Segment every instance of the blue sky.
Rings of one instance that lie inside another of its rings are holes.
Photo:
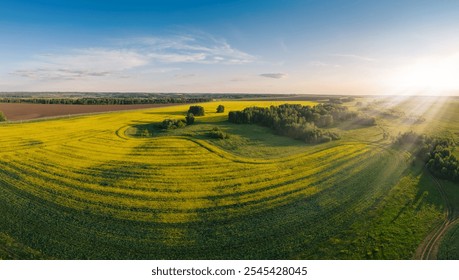
[[[161,1],[99,1],[1,0],[0,8],[0,91],[138,91],[161,92],[237,92],[359,94],[455,94],[459,88],[459,22],[459,1],[228,1],[181,1],[177,0]]]

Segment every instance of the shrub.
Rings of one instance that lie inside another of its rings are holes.
[[[160,127],[167,130],[172,129],[182,128],[186,126],[186,122],[184,120],[166,119],[161,123]]]
[[[185,117],[186,123],[187,125],[191,125],[194,124],[195,118],[194,119],[194,114],[190,112],[189,112],[186,117],[186,119]]]
[[[205,115],[205,111],[203,107],[201,106],[190,106],[190,109],[189,107],[188,113],[192,113],[195,116],[203,116]]]
[[[209,137],[217,139],[227,139],[229,138],[229,134],[221,130],[217,127],[214,127],[208,134]]]
[[[225,109],[226,108],[222,105],[218,105],[217,109],[216,110],[217,113],[224,113]]]
[[[176,128],[182,128],[186,126],[186,121],[182,120],[178,120],[176,124]]]

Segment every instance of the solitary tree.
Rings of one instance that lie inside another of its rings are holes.
[[[223,113],[225,109],[226,108],[222,105],[218,105],[217,109],[216,110],[217,113]]]

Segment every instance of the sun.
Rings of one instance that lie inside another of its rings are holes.
[[[453,55],[430,57],[416,60],[414,63],[406,65],[393,72],[389,81],[389,88],[396,93],[400,93],[438,95],[445,95],[451,92],[459,90],[459,52]]]

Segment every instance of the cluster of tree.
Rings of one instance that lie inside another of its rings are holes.
[[[216,111],[218,113],[224,113],[225,109],[226,108],[222,105],[218,105]]]
[[[205,111],[203,107],[201,106],[195,105],[197,106],[190,106],[189,111],[188,109],[188,113],[192,113],[195,116],[203,116],[205,115]]]
[[[193,113],[187,113],[186,118],[181,120],[173,119],[167,119],[163,120],[159,126],[159,128],[167,130],[174,129],[182,128],[188,125],[190,125],[194,124],[195,119]]]
[[[355,99],[356,98],[348,96],[350,97],[330,97],[329,99],[329,103],[336,104],[340,104],[348,102],[351,102],[355,100]]]
[[[351,102],[355,101],[355,98],[353,97],[350,96],[346,97],[342,97],[341,100],[343,102]]]
[[[209,137],[217,139],[227,139],[231,136],[229,134],[223,131],[218,127],[214,127],[208,134]]]
[[[257,124],[274,129],[278,134],[305,141],[307,143],[320,143],[340,139],[339,134],[321,129],[333,126],[347,120],[357,125],[370,126],[376,124],[375,119],[362,116],[355,112],[349,111],[346,107],[336,104],[320,104],[312,107],[295,104],[284,104],[279,106],[272,106],[268,108],[256,107],[250,107],[240,111],[230,111],[228,117],[230,122],[241,124]]]
[[[421,135],[414,132],[407,132],[398,136],[395,141],[395,144],[401,146],[408,147],[415,157],[423,161],[428,169],[437,177],[454,181],[459,183],[459,161],[452,153],[455,146],[454,142],[450,139],[426,136],[427,135]]]
[[[149,98],[131,98],[127,97],[125,98],[121,97],[117,98],[109,97],[103,98],[99,97],[89,98],[25,98],[5,97],[0,99],[0,103],[24,103],[47,104],[65,104],[88,105],[122,105],[145,104],[158,104],[181,103],[193,103],[206,102],[212,99],[205,97],[171,97]]]
[[[0,122],[6,121],[7,119],[3,112],[0,111]]]
[[[394,108],[390,108],[386,109],[383,104],[381,105],[375,106],[376,103],[368,104],[364,106],[361,102],[357,102],[355,106],[360,107],[359,110],[367,114],[372,115],[376,115],[382,118],[389,119],[399,119],[406,123],[415,124],[419,124],[425,122],[425,118],[423,116],[414,114],[406,115],[403,111]]]
[[[173,129],[182,128],[186,126],[187,125],[185,120],[167,119],[164,119],[160,125],[160,128],[168,130]]]

